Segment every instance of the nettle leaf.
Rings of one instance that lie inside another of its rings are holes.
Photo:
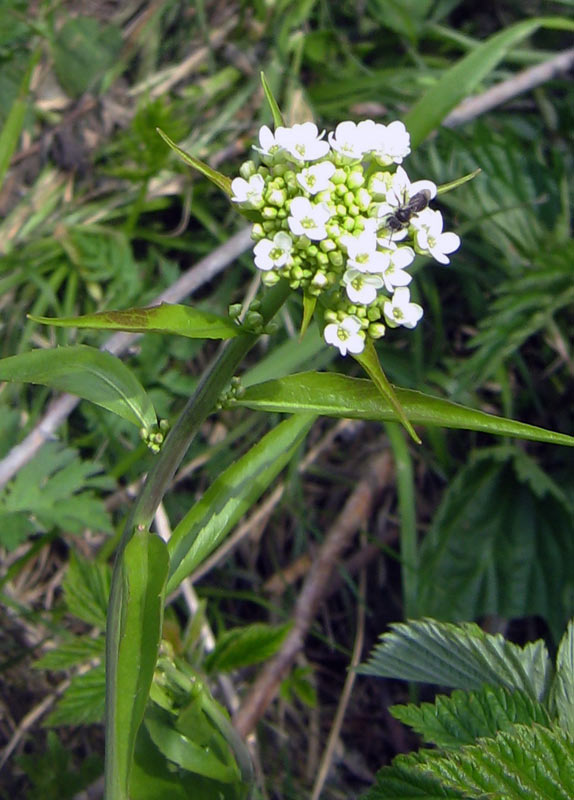
[[[33,664],[34,668],[54,671],[65,670],[85,663],[94,659],[103,659],[105,650],[105,640],[103,636],[94,637],[88,636],[78,636],[60,644],[54,649],[49,651]]]
[[[182,305],[162,303],[158,306],[146,308],[133,308],[120,311],[106,311],[75,317],[53,318],[29,315],[33,321],[60,327],[70,327],[124,331],[145,333],[150,332],[182,335],[189,338],[208,339],[229,339],[242,334],[242,328],[229,319],[216,314]]]
[[[83,725],[101,723],[104,717],[105,703],[105,669],[103,663],[93,668],[84,674],[75,676],[54,710],[46,719],[45,724],[52,727],[63,725]]]
[[[389,400],[384,398],[372,381],[333,373],[304,372],[250,386],[237,400],[236,404],[256,410],[293,414],[309,412],[329,416],[387,421],[400,421]],[[488,414],[413,390],[392,387],[398,401],[410,423],[479,431],[497,435],[574,446],[574,437]]]
[[[8,548],[14,547],[29,535],[41,529],[59,527],[71,533],[79,533],[88,528],[110,533],[114,528],[102,500],[96,497],[91,488],[113,487],[113,482],[102,478],[101,474],[102,466],[95,462],[80,460],[75,450],[67,448],[56,442],[48,442],[0,493],[0,541]]]
[[[552,701],[558,715],[560,726],[574,739],[574,620],[570,620],[558,650],[556,662],[556,673],[552,690]]]
[[[83,345],[36,350],[0,360],[0,380],[41,384],[56,390],[70,393],[90,401],[109,410],[141,428],[152,429],[157,425],[157,418],[150,399],[132,371],[117,358],[108,353]]]
[[[262,662],[275,654],[279,649],[291,627],[291,623],[275,626],[260,623],[256,623],[248,626],[235,628],[225,632],[219,637],[214,651],[206,658],[205,667],[209,672],[216,672],[228,671]]]
[[[532,700],[543,700],[547,695],[552,669],[545,644],[542,640],[521,647],[505,640],[502,635],[487,634],[475,623],[453,624],[426,619],[393,624],[390,631],[381,636],[381,640],[370,655],[369,661],[358,669],[359,673],[441,685],[468,690],[477,690],[486,685],[524,691]]]
[[[531,800],[570,800],[574,795],[574,757],[571,741],[566,733],[558,728],[549,729],[536,725],[529,726],[517,724],[509,731],[501,733],[492,739],[482,739],[478,745],[466,746],[457,751],[449,751],[447,755],[432,758],[417,768],[435,776],[446,786],[461,792],[467,797],[487,797],[491,800],[524,800],[525,796]]]
[[[407,756],[399,756],[393,760],[393,765],[381,768],[377,773],[375,783],[359,800],[441,800],[445,798],[465,798],[463,794],[453,789],[443,786],[439,780],[432,775],[418,771],[412,767],[421,759],[422,753],[414,753]]]
[[[88,623],[104,630],[106,626],[106,619],[111,579],[111,571],[108,565],[83,559],[72,552],[67,571],[62,584],[66,604],[69,612]]]
[[[574,580],[570,566],[574,561],[574,516],[561,491],[533,464],[527,465],[528,457],[509,447],[475,454],[448,487],[421,548],[419,581],[420,593],[418,608],[422,614],[446,620],[469,619],[488,614],[516,617],[538,614],[546,619],[557,641],[574,611],[573,592]]]
[[[392,715],[415,730],[426,742],[445,748],[455,747],[474,743],[479,737],[494,737],[498,732],[510,729],[516,723],[530,724],[534,722],[550,728],[550,717],[546,708],[523,692],[518,690],[510,691],[502,687],[483,686],[481,689],[468,692],[456,689],[450,696],[438,695],[433,703],[396,705],[389,708]]]

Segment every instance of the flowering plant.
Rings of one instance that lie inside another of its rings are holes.
[[[431,256],[444,265],[449,263],[448,255],[460,246],[460,238],[454,233],[442,233],[442,214],[427,205],[437,194],[437,186],[427,179],[412,183],[401,164],[410,152],[410,137],[403,123],[395,121],[386,126],[368,119],[357,124],[349,120],[339,123],[326,139],[313,122],[277,127],[274,133],[267,125],[260,128],[258,152],[262,162],[258,167],[252,159],[241,164],[240,176],[231,181],[232,201],[253,220],[255,266],[261,271],[263,284],[270,286],[285,278],[292,289],[302,289],[311,308],[321,298],[324,318],[323,334],[327,343],[337,347],[342,355],[363,353],[367,341],[382,337],[387,326],[414,328],[424,314],[421,305],[410,301],[411,274],[407,270],[418,254]]]

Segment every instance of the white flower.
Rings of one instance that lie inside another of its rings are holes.
[[[233,194],[231,201],[239,203],[244,203],[250,207],[257,208],[263,204],[263,194],[265,187],[265,182],[263,176],[259,174],[255,174],[250,177],[248,181],[240,177],[235,178],[231,183],[231,187]]]
[[[410,303],[410,293],[408,288],[404,287],[399,287],[395,291],[391,301],[386,301],[383,306],[383,313],[391,328],[400,325],[413,329],[424,314],[421,306],[415,303]]]
[[[369,150],[369,147],[372,143],[375,132],[375,123],[370,120],[365,120],[357,124],[351,121],[345,121],[338,124],[334,132],[329,133],[328,138],[331,148],[346,160],[360,160],[365,152]]]
[[[390,251],[390,263],[383,273],[384,284],[388,291],[392,293],[396,287],[405,286],[411,282],[412,277],[404,268],[410,265],[415,258],[415,254],[412,248],[405,246]]]
[[[443,219],[440,211],[425,209],[413,220],[415,244],[420,251],[428,253],[440,263],[445,264],[451,263],[447,255],[458,249],[461,242],[460,237],[452,232],[442,233]]]
[[[258,242],[254,249],[255,258],[254,260],[257,268],[264,271],[282,267],[288,262],[293,243],[291,237],[286,233],[281,231],[275,234],[273,240],[263,239]]]
[[[357,236],[347,235],[341,237],[340,241],[346,247],[348,255],[348,265],[353,268],[361,272],[374,274],[383,272],[388,266],[390,259],[389,254],[377,250],[377,238],[372,226],[369,226]]]
[[[319,134],[317,126],[311,122],[306,122],[301,124],[296,124],[289,128],[280,126],[277,129],[275,136],[275,141],[293,156],[297,161],[314,161],[324,157],[329,151],[329,145],[327,141],[321,140],[325,132]]]
[[[364,338],[360,335],[361,323],[357,317],[353,315],[345,318],[340,322],[328,324],[324,330],[324,338],[327,343],[338,347],[340,354],[344,356],[349,352],[353,354],[358,354],[363,351],[365,344]]]
[[[352,302],[366,305],[370,305],[376,298],[378,289],[384,285],[384,281],[379,275],[365,274],[355,269],[348,269],[343,276],[342,281],[346,288],[347,295]]]
[[[327,238],[327,233],[325,225],[332,215],[331,211],[325,203],[321,203],[314,205],[307,198],[301,197],[295,197],[291,202],[288,223],[291,232],[297,235],[304,235],[313,240],[318,241]]]
[[[398,121],[394,121],[387,126],[380,124],[376,124],[376,139],[369,149],[378,163],[384,166],[390,165],[392,163],[401,164],[404,158],[411,152],[410,147],[410,136],[402,122]]]
[[[264,125],[259,129],[259,138],[260,148],[253,144],[253,148],[264,156],[272,157],[279,152],[282,148],[277,140],[276,135],[271,131],[269,127]]]
[[[330,185],[329,181],[336,169],[335,165],[329,161],[316,164],[304,169],[296,175],[296,180],[303,189],[314,195],[320,192],[328,189]]]

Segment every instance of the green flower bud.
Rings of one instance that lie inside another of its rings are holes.
[[[271,287],[280,281],[280,276],[273,270],[269,270],[261,273],[261,280],[264,285],[268,287]]]
[[[331,252],[337,248],[336,244],[333,240],[328,238],[321,241],[319,244],[320,249],[325,253]]]
[[[337,185],[336,184],[334,194],[339,197],[343,197],[346,193],[348,191],[345,183],[341,183]]]
[[[375,305],[371,304],[368,309],[367,317],[370,322],[376,322],[381,317],[382,313],[380,308]]]
[[[331,182],[337,187],[342,184],[346,183],[347,176],[346,172],[342,167],[338,168],[330,179]]]
[[[284,189],[277,187],[273,187],[266,193],[265,198],[268,203],[273,206],[281,207],[286,203],[287,199],[287,193]]]
[[[320,251],[317,255],[316,260],[318,264],[322,267],[327,267],[330,262],[327,254]]]
[[[373,339],[379,339],[383,337],[385,333],[386,327],[381,323],[371,323],[368,328],[368,332],[369,336]]]
[[[300,280],[303,276],[303,269],[299,266],[293,266],[291,270],[291,275],[292,279],[296,280]]]
[[[242,303],[237,303],[229,306],[228,312],[230,319],[234,320],[238,319],[241,313],[242,307]]]
[[[277,218],[277,208],[275,208],[270,206],[266,206],[261,209],[261,213],[264,219],[269,220]]]
[[[359,207],[354,203],[348,207],[348,214],[352,216],[353,217],[357,217],[360,215],[361,211]]]
[[[256,174],[256,165],[252,160],[248,160],[241,165],[239,171],[240,176],[247,180],[255,174]]]
[[[365,188],[361,188],[355,195],[356,201],[357,204],[362,211],[366,211],[372,203],[372,199],[371,195]]]
[[[347,178],[346,184],[350,189],[354,190],[359,188],[365,184],[365,178],[363,172],[362,167],[354,168]]]
[[[265,238],[266,233],[263,227],[260,223],[255,223],[252,228],[252,232],[251,235],[252,239],[257,240],[262,239],[260,238]]]

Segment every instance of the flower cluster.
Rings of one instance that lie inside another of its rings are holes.
[[[381,338],[386,326],[414,328],[424,313],[420,305],[410,301],[408,269],[417,253],[429,255],[444,265],[449,263],[448,255],[458,248],[461,240],[455,233],[444,233],[441,213],[428,207],[438,190],[434,183],[424,180],[412,183],[401,165],[410,152],[410,137],[403,123],[396,121],[387,126],[368,120],[358,123],[343,121],[326,138],[311,121],[271,131],[266,125],[260,129],[258,150],[262,163],[259,167],[251,160],[241,165],[240,176],[232,181],[232,199],[254,222],[253,231],[255,264],[267,286],[285,277],[293,288],[302,288],[307,295],[321,297],[325,312],[324,338],[342,353],[361,354],[368,338]]]

